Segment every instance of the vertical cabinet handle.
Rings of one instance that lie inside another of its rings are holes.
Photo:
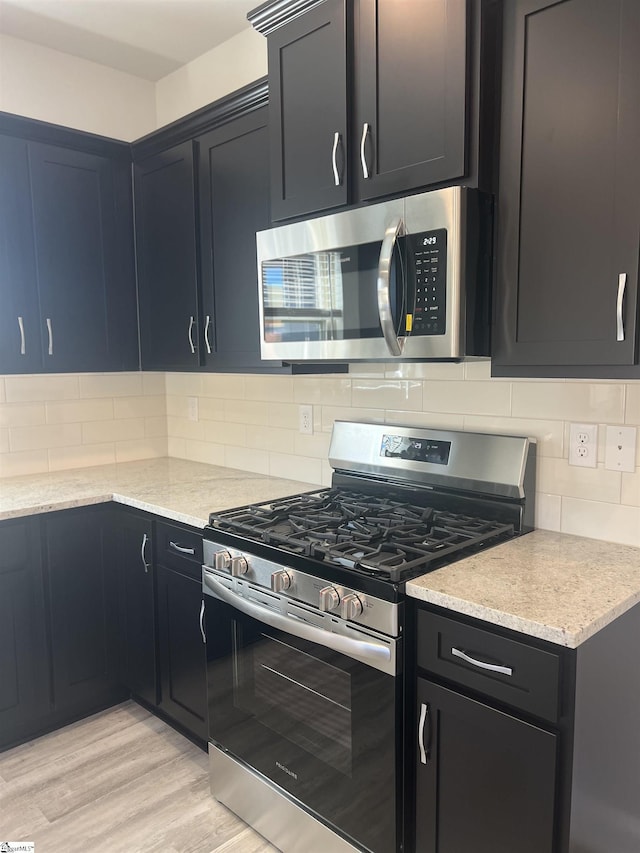
[[[193,338],[193,328],[195,324],[195,320],[194,316],[190,316],[190,320],[188,330],[188,337],[190,349],[192,354],[195,354],[195,346]]]
[[[210,341],[209,336],[209,330],[211,323],[211,319],[210,314],[206,316],[204,331],[204,338],[206,349],[207,354],[211,354],[212,350]]]
[[[21,344],[20,347],[20,355],[24,356],[26,353],[26,344],[24,326],[23,317],[19,315],[18,319],[18,323],[19,327]]]
[[[50,318],[46,318],[46,324],[48,332],[48,355],[51,356],[53,355],[53,339],[52,322]]]
[[[206,637],[203,620],[204,620],[205,604],[204,598],[201,603],[199,623],[200,625],[200,630],[202,637],[203,643],[206,644]]]
[[[420,760],[422,764],[426,765],[430,756],[429,741],[430,743],[430,735],[426,745],[425,747],[425,727],[428,721],[430,730],[431,725],[430,710],[428,705],[424,703],[421,703],[421,707],[418,730],[418,742],[420,754]]]
[[[365,179],[370,179],[370,174],[369,167],[367,162],[365,149],[367,137],[368,137],[370,126],[366,121],[363,125],[363,127],[360,148],[360,154],[363,177]]]
[[[149,564],[147,563],[146,556],[146,547],[148,540],[148,534],[144,532],[141,545],[141,558],[143,566],[145,573],[148,573],[149,568]]]
[[[627,273],[620,273],[618,280],[617,307],[617,342],[625,341],[624,319],[623,312],[624,296],[626,287],[627,277]]]
[[[334,178],[334,183],[336,187],[340,186],[342,183],[342,178],[339,173],[337,162],[337,153],[338,147],[340,143],[340,134],[337,130],[334,135],[334,139],[332,151],[332,166]]]

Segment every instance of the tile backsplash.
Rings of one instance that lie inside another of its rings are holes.
[[[640,382],[521,380],[491,379],[489,361],[472,361],[462,364],[353,365],[349,374],[308,376],[154,373],[95,374],[0,377],[0,477],[168,455],[326,485],[332,475],[327,459],[332,424],[337,418],[530,435],[538,440],[537,526],[640,546],[640,467],[629,474],[604,469],[604,424],[640,425]],[[571,421],[599,424],[598,468],[579,468],[568,465],[568,435]],[[313,435],[299,433],[299,405],[313,406]],[[640,466],[640,439],[635,463]]]

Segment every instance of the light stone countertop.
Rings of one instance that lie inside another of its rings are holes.
[[[542,530],[535,531],[427,574],[407,584],[408,595],[462,614],[574,649],[640,601],[640,549],[597,540]]]
[[[120,503],[202,529],[208,522],[209,513],[250,503],[269,500],[319,488],[311,484],[201,463],[171,458],[156,459],[77,469],[56,473],[22,476],[0,479],[0,520],[111,501]]]

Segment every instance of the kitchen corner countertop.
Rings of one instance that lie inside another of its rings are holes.
[[[250,503],[269,500],[316,489],[321,486],[223,467],[173,458],[154,459],[49,473],[0,479],[0,520],[112,501],[199,528],[208,524],[209,513]]]
[[[575,648],[640,601],[640,549],[592,539],[542,530],[535,531],[427,574],[407,584],[407,595],[441,607],[566,647]]]

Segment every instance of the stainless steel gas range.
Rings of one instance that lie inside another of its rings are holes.
[[[527,438],[336,421],[331,440],[330,461],[334,471],[331,488],[212,514],[205,532],[203,577],[207,646],[210,775],[212,794],[286,853],[361,851],[392,853],[403,850],[403,664],[404,588],[407,580],[532,529],[536,447]]]

